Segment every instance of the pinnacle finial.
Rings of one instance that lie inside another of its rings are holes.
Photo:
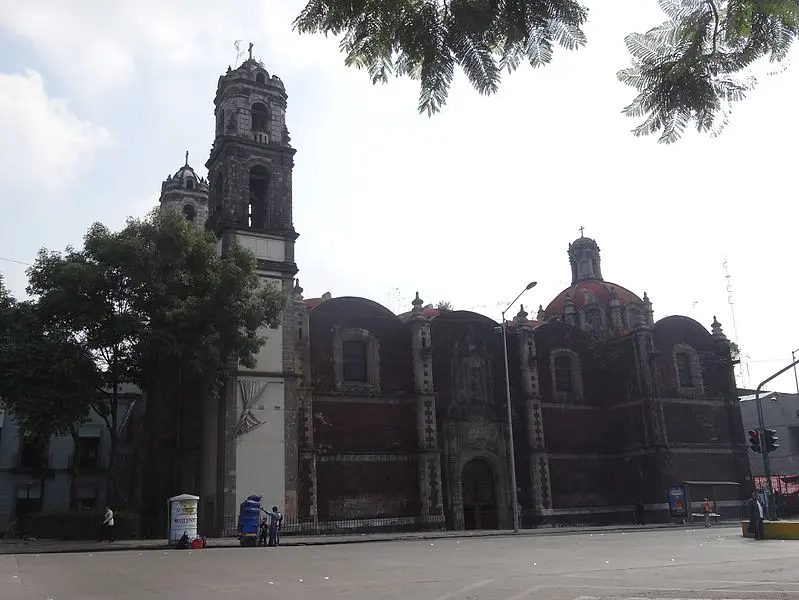
[[[579,229],[580,233],[580,237],[583,238],[584,236],[584,226],[581,226]]]
[[[723,331],[721,323],[717,319],[715,315],[714,315],[712,324],[711,325],[712,335],[714,339],[726,341],[727,340],[726,336]]]
[[[414,299],[412,302],[413,308],[413,312],[419,312],[423,311],[423,301],[420,297],[419,292],[417,291]]]
[[[543,320],[545,316],[545,312],[541,304],[540,306],[539,304],[539,308],[537,312],[537,316],[536,317],[538,321],[543,321]]]
[[[183,166],[188,166],[189,152],[189,150],[186,150],[185,155],[185,165]]]
[[[252,60],[253,56],[253,47],[254,45],[251,41],[249,44],[248,50],[249,56],[249,60]]]
[[[523,322],[529,320],[527,319],[529,312],[525,311],[524,306],[520,304],[520,308],[519,312],[516,316],[516,320],[520,322]]]

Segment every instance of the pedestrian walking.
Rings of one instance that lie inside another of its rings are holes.
[[[756,540],[760,540],[764,538],[763,524],[764,520],[764,511],[763,506],[759,499],[757,491],[755,491],[748,502],[749,518],[749,531],[753,533]]]
[[[704,500],[703,511],[705,523],[705,527],[707,528],[711,527],[711,516],[713,511],[713,507],[710,498],[706,497]]]
[[[645,508],[641,501],[639,500],[636,505],[635,509],[636,523],[641,526],[645,525]]]
[[[106,506],[100,535],[98,542],[106,541],[113,542],[114,540],[114,514],[110,506]]]

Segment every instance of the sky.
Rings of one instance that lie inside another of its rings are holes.
[[[533,314],[571,283],[566,249],[582,228],[600,244],[604,278],[652,299],[656,319],[675,314],[690,315],[708,328],[715,315],[740,346],[747,362],[739,383],[753,387],[791,362],[791,351],[799,347],[799,323],[785,302],[799,297],[799,279],[793,279],[796,223],[796,165],[798,66],[765,79],[734,111],[729,127],[718,138],[689,133],[677,144],[665,146],[629,133],[636,123],[620,113],[635,95],[614,76],[629,63],[623,36],[663,22],[655,0],[589,0],[588,46],[575,52],[557,51],[552,65],[536,70],[526,65],[504,78],[498,94],[480,97],[459,73],[443,111],[432,117],[417,114],[418,84],[407,79],[373,86],[365,72],[346,67],[336,39],[294,33],[291,25],[303,0],[140,0],[136,3],[48,0],[31,3],[0,0],[0,195],[4,217],[0,222],[0,270],[14,294],[24,296],[26,266],[43,246],[54,251],[79,244],[93,221],[120,228],[128,216],[144,216],[157,202],[161,182],[181,166],[187,149],[190,163],[203,176],[214,130],[213,101],[217,80],[236,59],[235,40],[254,43],[254,55],[283,80],[289,94],[287,120],[296,153],[293,192],[297,263],[305,296],[366,296],[399,313],[409,309],[416,291],[428,304],[443,301],[499,319],[500,310],[532,279],[539,283],[521,299]],[[794,377],[789,371],[766,388],[794,392]],[[734,328],[724,262],[729,270],[735,316]]]

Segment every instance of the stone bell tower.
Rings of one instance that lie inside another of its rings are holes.
[[[294,261],[294,244],[298,236],[292,223],[292,174],[295,150],[291,146],[285,119],[287,97],[283,82],[275,75],[270,75],[261,61],[254,59],[250,44],[250,56],[242,65],[220,77],[214,102],[216,122],[215,139],[206,165],[209,175],[208,228],[219,237],[219,250],[224,255],[236,243],[254,253],[258,261],[258,271],[263,283],[284,290],[289,300],[278,328],[259,332],[268,340],[260,352],[254,370],[238,366],[226,383],[222,398],[210,399],[205,408],[203,491],[203,509],[212,516],[206,523],[210,529],[226,534],[234,527],[238,506],[248,495],[258,494],[269,507],[276,505],[289,517],[296,515],[297,489],[297,403],[295,369],[293,353],[296,343],[295,309],[291,297],[297,267]]]

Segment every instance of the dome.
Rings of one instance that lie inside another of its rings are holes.
[[[599,247],[597,243],[594,239],[587,237],[581,236],[569,245],[569,249],[576,250],[584,248],[589,248],[594,250],[599,251]]]
[[[583,280],[576,283],[560,292],[549,304],[544,312],[547,319],[564,313],[567,298],[571,298],[575,311],[579,311],[587,305],[592,304],[597,304],[603,307],[610,307],[610,301],[614,294],[618,296],[621,307],[642,304],[642,299],[628,289],[614,283],[597,280]]]
[[[547,305],[546,309],[540,308],[537,318],[544,321],[559,321],[606,335],[622,334],[643,325],[653,325],[652,305],[645,293],[643,299],[623,286],[603,280],[599,245],[594,239],[583,236],[581,227],[581,236],[568,245],[568,254],[572,277],[572,284],[562,291]]]
[[[208,192],[208,183],[206,179],[198,176],[194,170],[188,163],[188,151],[185,164],[173,175],[168,176],[162,185],[162,192],[171,189],[176,190]]]

